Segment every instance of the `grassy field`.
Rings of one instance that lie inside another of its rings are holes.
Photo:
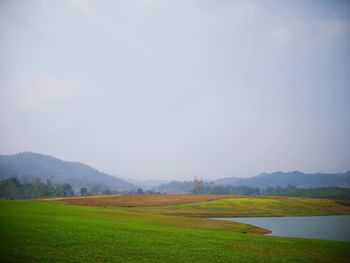
[[[134,207],[141,207],[164,206],[169,205],[189,203],[206,201],[210,201],[220,199],[236,197],[232,195],[209,195],[187,194],[151,194],[149,195],[114,195],[98,196],[76,197],[52,198],[47,200],[53,200],[62,201],[71,204],[81,205],[96,206],[111,206]]]
[[[244,211],[245,207],[252,213],[254,207],[247,206],[247,202],[254,202],[267,213],[273,210],[270,206],[271,198],[260,199],[237,197],[228,199],[225,195],[223,199],[200,197],[193,203],[189,203],[190,196],[184,197],[164,196],[164,200],[157,205],[151,200],[146,200],[142,206],[125,207],[123,203],[112,207],[106,206],[106,200],[97,207],[80,206],[68,204],[67,198],[63,202],[35,200],[24,200],[18,201],[0,200],[0,262],[348,262],[350,255],[350,243],[309,239],[285,238],[251,234],[264,231],[249,225],[192,217],[179,215],[173,216],[156,214],[165,210],[183,210],[190,211],[217,209]],[[306,212],[308,208],[311,213],[320,213],[323,208],[325,213],[331,213],[331,211],[348,213],[347,207],[334,203],[322,203],[322,208],[316,210],[318,199],[300,199]],[[276,211],[284,205],[271,205]],[[96,204],[99,198],[87,198]],[[291,201],[295,199],[277,198],[277,203],[282,199]],[[147,207],[149,201],[153,207]],[[300,203],[295,200],[299,208]],[[129,197],[133,200],[137,197]],[[293,204],[294,209],[298,208]]]
[[[151,208],[161,214],[194,216],[203,217],[239,217],[243,216],[247,217],[254,216],[292,216],[315,215],[325,215],[346,214],[350,214],[350,207],[342,205],[333,200],[302,198],[267,197],[263,198],[255,197],[235,197],[237,198],[224,199],[191,203],[187,204],[179,204],[165,207]]]
[[[335,200],[308,198],[274,197],[261,197],[233,195],[215,195],[177,194],[159,194],[157,195],[130,195],[91,197],[59,198],[54,199],[60,201],[70,204],[107,207],[124,207],[131,211],[147,212],[166,215],[179,215],[195,217],[215,217],[266,216],[323,215],[350,214],[350,206],[343,205]]]

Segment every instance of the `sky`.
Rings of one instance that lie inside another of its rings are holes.
[[[350,1],[301,1],[131,0],[109,1],[76,0],[48,1],[22,1],[0,0],[0,155],[28,151],[48,154],[64,160],[83,162],[109,174],[125,176],[137,179],[165,179],[188,180],[195,176],[211,179],[235,176],[253,176],[262,172],[301,170],[305,172],[344,172],[350,169]]]

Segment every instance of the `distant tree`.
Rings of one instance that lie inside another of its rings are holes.
[[[106,189],[102,191],[101,194],[106,195],[112,195],[113,193],[114,192],[110,189]]]
[[[173,181],[171,182],[162,184],[154,188],[151,190],[159,193],[188,193],[193,192],[193,190],[194,186],[193,181]]]
[[[48,179],[45,185],[40,179],[35,179],[31,182],[21,183],[17,178],[13,177],[8,179],[7,179],[0,182],[0,197],[9,198],[11,199],[32,198],[43,196],[48,196],[71,195],[75,195],[70,184],[63,185],[54,184]]]
[[[88,195],[88,189],[85,187],[83,187],[80,189],[80,193],[83,197],[84,196]]]
[[[73,192],[72,187],[71,185],[66,183],[66,184],[63,185],[63,195],[66,196],[74,195],[74,190]]]
[[[90,193],[90,194],[97,195],[95,194],[100,194],[101,193],[101,189],[99,185],[94,185],[91,190]]]
[[[37,178],[33,180],[31,184],[32,186],[34,196],[44,196],[46,193],[46,185],[42,182],[40,178]]]
[[[18,197],[20,193],[20,183],[18,179],[14,177],[5,180],[0,183],[0,197],[10,198],[11,199],[18,198]]]
[[[199,178],[195,177],[193,182],[194,188],[193,186],[193,190],[192,192],[196,194],[200,194],[203,193],[203,180],[202,178],[198,179]]]
[[[137,190],[137,194],[143,194],[144,193],[142,188],[138,188]]]
[[[55,186],[50,179],[48,179],[46,180],[45,195],[48,196],[52,196],[56,194],[56,191]]]
[[[148,194],[160,194],[160,192],[156,192],[151,190],[148,190],[143,193]]]

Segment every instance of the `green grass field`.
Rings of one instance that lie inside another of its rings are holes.
[[[0,200],[0,229],[1,233],[0,250],[0,262],[347,262],[350,257],[350,243],[333,241],[275,237],[256,234],[249,234],[249,232],[260,232],[257,228],[247,225],[236,223],[180,216],[170,216],[138,211],[132,208],[128,209],[115,207],[92,207],[72,205],[52,201],[24,200],[18,201]],[[230,201],[224,199],[200,203],[174,205],[179,207],[204,206],[222,207],[231,206]]]

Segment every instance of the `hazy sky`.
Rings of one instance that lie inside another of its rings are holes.
[[[232,176],[251,176],[262,172],[300,170],[307,172],[342,172],[350,169],[350,1],[242,1],[192,0],[58,1],[2,1],[0,3],[0,154],[30,151],[52,155],[62,159],[83,162],[111,174],[117,174],[138,179],[190,179],[194,176],[213,178]]]

